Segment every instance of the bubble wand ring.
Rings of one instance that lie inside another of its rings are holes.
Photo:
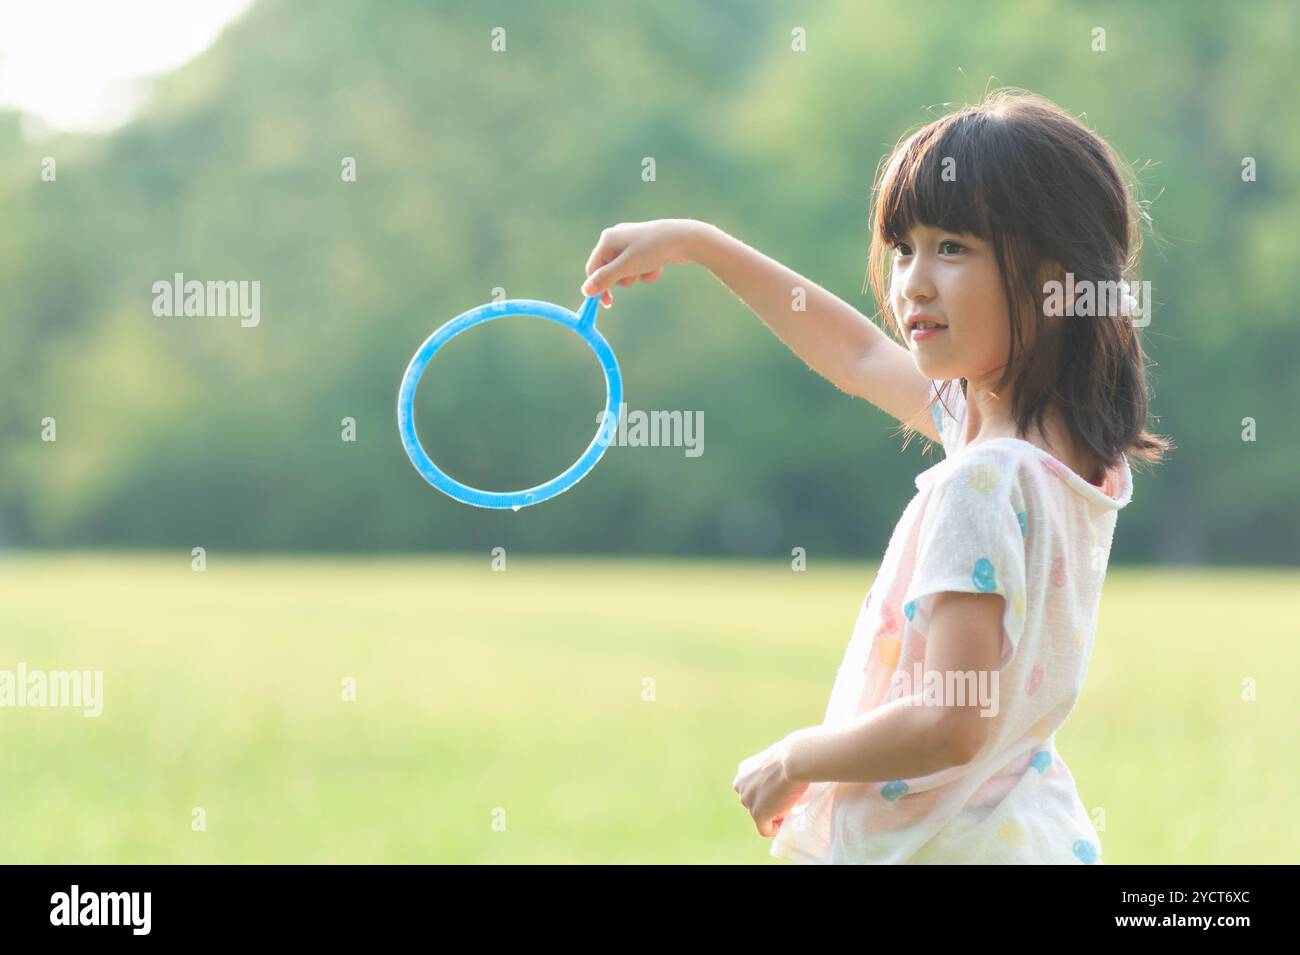
[[[610,346],[594,325],[600,297],[586,297],[579,314],[548,302],[520,299],[482,305],[463,313],[436,330],[419,348],[408,365],[400,387],[397,409],[399,430],[406,453],[418,472],[432,485],[454,499],[478,507],[515,510],[547,500],[569,489],[586,475],[603,455],[617,427],[617,411],[622,402],[622,381],[618,363]],[[420,443],[415,429],[413,401],[421,377],[432,356],[455,336],[477,325],[496,319],[515,315],[527,315],[548,319],[578,334],[600,361],[606,382],[607,402],[602,422],[590,444],[578,460],[561,474],[542,484],[516,492],[492,492],[471,487],[452,478],[431,461]]]

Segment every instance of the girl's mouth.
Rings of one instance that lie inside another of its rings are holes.
[[[947,330],[945,326],[939,326],[914,326],[910,332],[910,339],[914,342],[919,342],[937,335]]]

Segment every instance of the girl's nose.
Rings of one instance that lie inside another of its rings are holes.
[[[907,301],[916,302],[924,302],[934,298],[935,291],[928,271],[928,267],[918,262],[914,262],[903,277],[901,289],[903,296]]]

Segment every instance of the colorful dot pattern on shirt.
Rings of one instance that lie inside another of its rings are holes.
[[[968,482],[973,489],[982,494],[991,494],[997,488],[999,475],[996,466],[990,463],[981,463],[971,468],[969,473]]]
[[[1031,727],[1029,731],[1029,735],[1040,742],[1045,741],[1050,734],[1051,730],[1050,720],[1048,716],[1044,716]]]
[[[896,666],[901,650],[901,640],[896,636],[883,636],[878,645],[878,653],[882,664],[891,669]]]
[[[1007,819],[1000,824],[997,831],[998,838],[1003,842],[1009,845],[1019,846],[1025,842],[1025,833],[1022,825],[1013,819]]]
[[[997,585],[994,565],[988,558],[982,557],[976,561],[972,575],[972,582],[978,591],[986,593],[997,591]]]
[[[1035,664],[1032,669],[1026,682],[1026,692],[1029,696],[1033,696],[1038,690],[1042,683],[1045,674],[1045,670],[1041,664]]]
[[[1024,627],[1017,657],[1006,664],[1004,689],[1010,692],[1000,716],[1026,735],[1008,734],[1009,747],[1030,746],[1028,761],[1019,748],[1020,779],[992,819],[984,812],[954,814],[944,785],[912,790],[910,778],[875,783],[866,799],[837,798],[837,793],[853,793],[852,786],[819,788],[805,815],[806,835],[787,825],[776,842],[790,859],[796,854],[832,861],[903,861],[917,849],[907,841],[914,830],[927,858],[1004,859],[1100,864],[1102,847],[1083,816],[1066,821],[1059,813],[1038,815],[1039,805],[1073,782],[1050,741],[1081,681],[1081,668],[1073,664],[1090,645],[1095,621],[1091,601],[1067,600],[1065,591],[1088,593],[1105,561],[1110,525],[1096,516],[1098,509],[1078,512],[1090,520],[1055,524],[1059,502],[1078,507],[1065,483],[1078,490],[1071,473],[1011,442],[994,442],[937,471],[933,485],[918,479],[918,505],[900,525],[863,606],[862,632],[855,634],[827,708],[828,718],[841,719],[896,696],[884,685],[904,657],[924,652],[924,635],[909,630],[923,622],[927,599],[943,589],[1004,594],[1007,630]],[[961,413],[953,420],[937,400],[929,409],[951,460],[959,449]],[[952,820],[925,844],[932,817]],[[869,837],[877,828],[891,834],[877,843]]]
[[[1066,568],[1066,560],[1064,555],[1059,555],[1054,560],[1051,566],[1050,575],[1050,580],[1053,585],[1057,587],[1064,587],[1068,580]]]

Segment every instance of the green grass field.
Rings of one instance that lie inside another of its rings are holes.
[[[392,862],[748,862],[777,864],[730,787],[738,762],[795,728],[818,723],[874,565],[811,561],[803,574],[780,562],[606,561],[510,556],[506,572],[492,572],[488,558],[351,559],[208,557],[207,572],[195,573],[185,552],[172,556],[12,554],[0,560],[0,668],[104,670],[103,715],[94,719],[68,709],[0,708],[0,861],[9,863]],[[1057,740],[1088,808],[1103,807],[1106,863],[1294,863],[1300,856],[1300,831],[1288,821],[1300,798],[1297,610],[1300,574],[1288,571],[1148,572],[1111,568],[1088,688]],[[1245,678],[1257,680],[1257,702],[1241,700]],[[191,830],[193,807],[206,813],[206,831]],[[356,680],[356,702],[343,702],[343,680]],[[642,700],[648,678],[656,699]]]

